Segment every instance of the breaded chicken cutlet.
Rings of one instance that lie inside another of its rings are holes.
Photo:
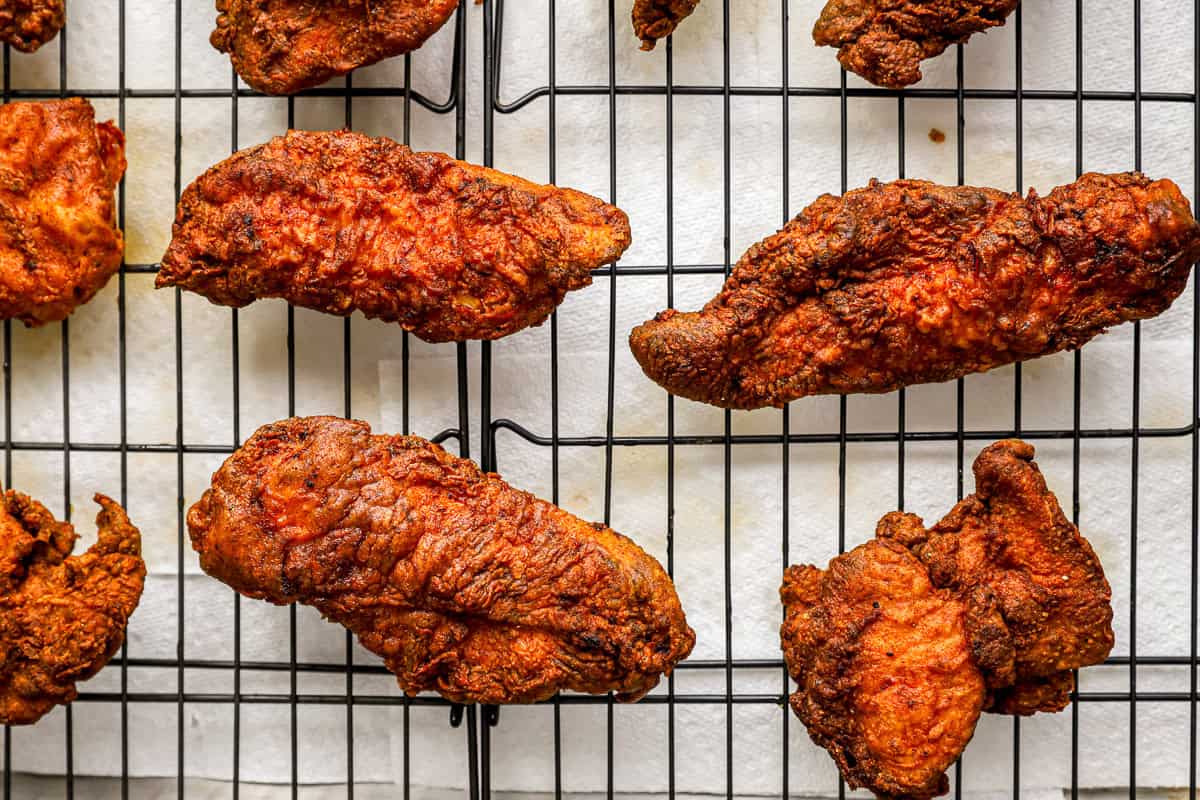
[[[395,322],[428,342],[499,338],[544,321],[569,291],[590,285],[592,270],[616,259],[631,244],[628,217],[619,209],[580,191],[538,184],[436,153],[418,153],[393,141],[345,131],[293,132],[239,153],[209,169],[184,191],[156,286],[180,286],[222,305],[239,307],[261,298],[283,298],[296,305],[340,315],[361,311],[368,317]]]
[[[214,473],[212,485],[187,514],[188,529],[203,570],[245,595],[278,604],[305,603],[354,632],[364,647],[381,656],[407,694],[432,690],[453,701],[465,703],[527,703],[542,700],[561,690],[614,694],[622,701],[638,700],[691,651],[694,642],[673,585],[661,565],[630,540],[603,525],[586,522],[417,437],[374,435],[366,423],[331,417],[292,418],[262,427]]]
[[[975,461],[976,491],[928,531],[916,516],[895,511],[881,519],[874,539],[832,560],[825,571],[809,565],[789,567],[780,593],[787,613],[780,635],[787,668],[798,686],[789,701],[815,742],[829,750],[851,788],[865,787],[882,797],[932,798],[949,790],[945,772],[970,741],[981,711],[1025,715],[1064,708],[1074,688],[1072,670],[1104,662],[1113,647],[1111,591],[1096,553],[1065,516],[1034,462],[1031,445],[1009,439],[986,447]]]
[[[665,311],[633,330],[629,345],[646,375],[675,395],[731,409],[756,409],[816,394],[881,393],[918,383],[939,382],[1083,345],[1113,325],[1155,316],[1167,309],[1184,288],[1200,249],[1200,230],[1185,197],[1174,183],[1133,173],[1106,175],[1091,173],[1040,198],[976,187],[946,187],[923,181],[876,182],[840,197],[823,195],[776,234],[751,247],[733,269],[721,292],[699,312]]]
[[[11,490],[4,493],[0,507],[0,724],[17,725],[34,723],[54,707],[72,702],[77,696],[76,683],[92,677],[106,665],[124,641],[127,622],[141,598],[146,570],[141,554],[141,536],[119,504],[98,493],[94,499],[102,507],[96,519],[99,534],[97,542],[83,555],[71,556],[77,536],[71,523],[57,521],[43,505],[25,495]]]
[[[0,219],[0,318],[20,320],[31,327],[65,319],[76,307],[89,301],[120,268],[124,247],[123,234],[116,224],[115,189],[125,170],[124,134],[110,122],[95,123],[93,106],[82,98],[45,102],[18,102],[0,106]]]

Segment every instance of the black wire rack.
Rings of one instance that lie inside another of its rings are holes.
[[[492,470],[499,466],[497,434],[504,431],[550,453],[552,497],[558,503],[563,448],[598,448],[604,455],[604,521],[612,516],[614,449],[634,447],[665,448],[667,456],[666,566],[675,571],[676,454],[680,447],[721,447],[724,453],[723,550],[718,556],[724,601],[724,658],[686,661],[678,669],[722,674],[723,693],[678,692],[675,677],[643,703],[665,705],[668,796],[676,794],[678,706],[699,705],[725,707],[725,786],[711,786],[712,793],[734,797],[734,705],[775,707],[783,756],[778,795],[788,796],[791,716],[785,704],[790,683],[781,659],[734,659],[731,492],[734,448],[748,445],[778,447],[784,499],[791,489],[790,457],[795,449],[817,444],[836,446],[838,454],[838,550],[846,549],[847,447],[854,444],[893,445],[899,505],[904,506],[906,447],[917,442],[951,442],[957,453],[957,495],[964,495],[964,445],[1011,436],[1072,443],[1071,517],[1079,521],[1081,443],[1085,440],[1121,440],[1130,446],[1129,605],[1115,610],[1130,621],[1129,654],[1107,662],[1128,670],[1128,691],[1075,692],[1070,709],[1071,797],[1079,796],[1080,706],[1093,703],[1127,704],[1129,724],[1129,798],[1155,778],[1138,774],[1138,704],[1187,703],[1188,798],[1195,800],[1197,755],[1197,620],[1200,531],[1196,490],[1190,495],[1190,609],[1187,653],[1140,655],[1136,649],[1139,446],[1141,439],[1172,438],[1190,442],[1190,475],[1194,489],[1200,460],[1200,328],[1200,301],[1193,294],[1191,424],[1175,427],[1143,427],[1140,416],[1142,335],[1139,323],[1133,332],[1132,415],[1128,427],[1090,428],[1082,426],[1081,391],[1084,354],[1074,353],[1072,426],[1031,430],[1022,425],[1021,370],[1016,366],[1012,427],[992,430],[966,429],[964,381],[957,381],[955,426],[937,430],[909,430],[904,391],[899,392],[895,430],[850,431],[845,397],[841,397],[836,433],[801,433],[791,430],[787,408],[779,414],[778,433],[737,434],[727,411],[722,435],[676,434],[676,399],[663,394],[666,436],[616,436],[615,358],[626,334],[616,324],[618,282],[646,276],[665,276],[665,306],[674,306],[676,276],[725,274],[730,270],[733,98],[778,98],[782,149],[779,176],[784,204],[782,222],[789,218],[789,103],[798,98],[831,98],[840,102],[840,188],[848,190],[849,100],[868,97],[895,102],[897,175],[904,178],[906,101],[931,98],[954,101],[957,111],[956,178],[965,181],[967,103],[975,99],[1011,104],[1015,109],[1016,186],[1023,186],[1023,105],[1028,101],[1055,101],[1074,113],[1075,173],[1084,171],[1084,103],[1098,101],[1132,105],[1134,130],[1132,168],[1142,168],[1143,103],[1191,104],[1195,123],[1192,153],[1200,141],[1197,92],[1142,91],[1142,2],[1132,0],[1134,63],[1131,91],[1084,91],[1084,0],[1061,4],[1061,14],[1074,14],[1074,89],[1026,90],[1022,72],[1022,10],[1008,22],[1015,30],[1016,66],[1012,90],[965,87],[962,46],[957,46],[955,87],[897,91],[855,86],[811,86],[793,83],[789,74],[789,24],[809,25],[809,20],[789,21],[788,1],[780,0],[781,83],[776,87],[731,84],[730,0],[705,0],[723,7],[722,83],[710,85],[676,84],[671,40],[665,41],[665,74],[659,84],[624,84],[617,81],[617,17],[628,13],[628,0],[596,2],[607,11],[607,83],[561,84],[557,77],[556,0],[484,0],[480,8],[464,2],[453,21],[455,42],[447,96],[441,101],[413,89],[406,56],[404,84],[392,87],[322,87],[301,96],[343,98],[345,126],[354,127],[354,100],[366,97],[393,98],[403,109],[403,140],[408,143],[413,104],[435,114],[454,116],[456,158],[467,153],[469,24],[482,25],[482,153],[487,166],[495,160],[497,116],[518,114],[544,98],[549,121],[546,155],[552,183],[558,161],[558,100],[579,95],[608,98],[609,199],[619,203],[617,129],[618,97],[659,96],[665,105],[666,182],[663,188],[667,230],[665,263],[609,265],[594,274],[608,278],[606,421],[602,435],[560,435],[559,314],[549,320],[550,430],[534,431],[520,421],[492,415],[493,344],[457,344],[458,425],[435,436]],[[185,797],[185,705],[224,704],[233,710],[232,797],[240,793],[242,707],[259,704],[289,706],[292,796],[299,792],[297,714],[307,703],[345,707],[346,798],[355,796],[354,710],[362,705],[402,707],[405,776],[396,796],[409,798],[410,708],[441,705],[466,738],[466,781],[471,800],[490,797],[495,738],[504,734],[500,708],[452,705],[434,696],[403,697],[355,692],[355,675],[387,675],[382,667],[355,663],[350,633],[346,634],[345,664],[310,663],[297,659],[296,608],[290,609],[290,658],[280,661],[243,660],[241,600],[234,595],[233,660],[206,659],[186,652],[184,613],[178,615],[176,658],[143,658],[125,648],[109,667],[120,672],[119,692],[82,690],[78,702],[115,704],[120,707],[121,797],[131,796],[129,716],[131,704],[173,704],[178,708],[176,794]],[[177,516],[178,609],[185,608],[184,455],[230,453],[244,437],[239,411],[238,311],[231,311],[233,403],[228,445],[189,442],[184,407],[184,334],[180,291],[174,293],[176,428],[175,441],[152,444],[130,442],[127,367],[126,275],[156,272],[156,264],[124,264],[118,280],[119,442],[73,440],[70,428],[70,322],[61,323],[63,426],[60,440],[13,441],[12,325],[4,322],[5,480],[12,484],[14,451],[61,452],[65,507],[70,510],[72,453],[106,452],[119,457],[121,502],[127,502],[130,453],[173,454],[179,491]],[[724,258],[717,264],[677,263],[675,255],[677,97],[709,96],[721,99]],[[60,35],[59,90],[26,90],[12,87],[10,49],[3,52],[3,101],[74,96],[116,99],[118,122],[124,128],[128,99],[174,100],[174,195],[182,191],[182,111],[185,98],[225,99],[231,106],[230,148],[238,150],[238,102],[259,95],[231,79],[227,88],[185,89],[182,74],[183,0],[174,0],[174,88],[167,91],[126,87],[126,2],[118,0],[117,90],[68,86],[66,29]],[[500,80],[505,61],[504,15],[533,12],[547,14],[546,83],[511,100],[501,98]],[[563,695],[545,703],[552,730],[555,797],[564,794],[562,708],[580,704],[606,706],[605,746],[607,797],[614,797],[614,706],[612,697]],[[1138,686],[1139,666],[1186,667],[1187,691],[1149,691]],[[127,674],[132,667],[175,671],[175,691],[131,692]],[[288,673],[291,687],[287,693],[243,692],[242,675],[249,670]],[[232,693],[189,692],[184,674],[191,669],[232,674]],[[778,691],[754,694],[734,691],[736,672],[778,670]],[[343,674],[346,678],[344,694],[300,692],[302,674]],[[67,708],[63,769],[66,797],[76,796],[73,716]],[[295,314],[287,309],[288,410],[296,410]],[[355,415],[351,386],[351,323],[343,326],[344,393],[341,414]],[[3,799],[14,798],[12,730],[4,728]],[[1020,795],[1021,720],[1012,719],[1013,797]],[[409,340],[402,343],[404,430],[408,431]],[[471,454],[472,385],[477,386],[480,451]],[[778,527],[783,564],[788,562],[790,521],[787,501]],[[478,374],[472,374],[469,348],[479,348]],[[956,797],[962,794],[961,763],[953,773]],[[1200,77],[1200,24],[1196,25],[1196,73]],[[125,183],[121,182],[119,223],[124,227]],[[288,98],[288,125],[295,121],[295,100]]]

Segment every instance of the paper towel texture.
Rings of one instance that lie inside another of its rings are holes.
[[[122,474],[119,454],[76,451],[36,450],[13,451],[12,482],[93,534],[91,492],[126,493],[130,515],[142,529],[151,578],[128,631],[130,657],[233,660],[235,595],[201,573],[181,528],[177,494],[193,503],[223,456],[203,446],[233,446],[264,422],[295,413],[350,413],[384,431],[433,435],[459,425],[456,347],[421,343],[384,324],[294,311],[294,396],[288,394],[287,306],[265,301],[235,313],[195,297],[152,290],[153,274],[125,276],[125,391],[122,397],[116,279],[64,327],[12,331],[12,441],[108,443],[147,445],[187,444],[190,452],[132,452]],[[1143,102],[1139,140],[1133,103],[1110,100],[1056,100],[966,99],[960,142],[955,99],[854,97],[836,97],[731,96],[697,92],[661,93],[610,96],[604,92],[545,99],[494,117],[494,162],[500,169],[593,192],[628,211],[635,236],[623,266],[724,265],[823,192],[840,192],[844,132],[847,186],[904,175],[955,183],[961,147],[966,182],[1045,191],[1087,170],[1131,170],[1172,178],[1194,197],[1196,114],[1191,102]],[[805,433],[827,434],[829,443],[734,445],[727,472],[723,445],[613,447],[609,494],[604,447],[562,446],[554,484],[551,451],[502,428],[496,434],[497,466],[506,479],[588,519],[605,519],[663,560],[673,508],[673,566],[679,593],[698,637],[693,662],[727,657],[723,554],[728,530],[732,611],[729,656],[778,661],[779,577],[786,562],[820,562],[872,535],[877,518],[900,505],[899,448],[894,444],[851,444],[845,449],[844,515],[839,507],[839,398],[811,398],[787,408],[730,415],[734,434]],[[1186,436],[1141,439],[1135,492],[1132,444],[1124,438],[1084,439],[1075,499],[1071,440],[1034,440],[1047,480],[1100,554],[1113,586],[1118,656],[1187,656],[1190,646],[1192,440]],[[624,342],[629,330],[668,303],[665,276],[627,274],[570,295],[557,314],[557,420],[553,408],[550,323],[491,344],[491,413],[545,437],[605,437],[611,393],[614,436],[667,436],[667,396],[640,373]],[[125,87],[166,94],[124,101],[129,163],[124,208],[129,264],[154,264],[166,248],[177,189],[226,154],[285,131],[288,100],[189,96],[180,101],[180,185],[175,183],[175,4],[125,0]],[[1013,746],[1020,741],[1020,792],[1054,796],[1071,782],[1072,724],[1078,722],[1078,780],[1081,787],[1187,786],[1189,704],[1142,701],[1133,716],[1129,702],[1095,702],[1026,720],[985,717],[955,777],[973,797],[1013,792]],[[779,704],[719,702],[674,707],[675,790],[724,793],[728,773],[736,794],[836,794],[836,767]],[[466,786],[466,730],[448,727],[446,708],[396,707],[358,704],[353,715],[354,775],[361,782],[411,781],[418,788]],[[729,2],[729,71],[735,87],[802,87],[839,87],[835,51],[813,47],[808,32],[821,0]],[[1076,20],[1072,3],[1028,0],[1022,6],[1019,67],[1015,19],[963,48],[964,83],[970,89],[1075,91]],[[12,87],[57,91],[62,46],[71,89],[119,90],[118,0],[72,0],[66,33],[33,56],[11,55]],[[1190,287],[1167,314],[1142,325],[1139,414],[1144,427],[1186,427],[1192,410],[1193,295]],[[394,97],[295,99],[294,124],[306,128],[352,127],[402,140],[407,125],[415,148],[455,152],[455,120]],[[506,708],[491,735],[491,785],[498,790],[554,790],[553,707]],[[668,705],[649,703],[613,709],[613,782],[617,792],[665,792],[669,786]],[[1141,89],[1159,94],[1194,92],[1194,3],[1142,0]],[[1085,347],[1082,357],[1081,426],[1128,430],[1134,418],[1133,326],[1125,326]],[[609,3],[604,0],[557,0],[554,30],[557,85],[608,87]],[[1083,2],[1083,90],[1131,94],[1135,76],[1132,2]],[[547,0],[508,0],[504,9],[501,99],[510,102],[549,82]],[[301,783],[336,783],[347,778],[347,708],[331,703],[299,706],[296,770]],[[594,793],[606,789],[606,706],[563,705],[560,713],[563,790]],[[288,704],[241,705],[240,778],[245,781],[289,781],[291,768]],[[951,439],[904,447],[903,506],[933,521],[957,499],[958,447]],[[1019,409],[1025,431],[1072,427],[1075,355],[1062,354],[1023,365]],[[232,777],[234,710],[230,704],[196,702],[183,706],[184,769],[191,778]],[[722,2],[706,0],[675,36],[671,68],[675,86],[721,85],[724,67]],[[175,775],[180,708],[173,703],[129,705],[129,774]],[[181,87],[225,93],[234,85],[229,62],[206,43],[216,13],[207,0],[181,0]],[[87,702],[73,706],[75,774],[120,775],[120,704]],[[964,380],[962,424],[967,431],[1012,432],[1017,407],[1013,367]],[[65,771],[65,710],[12,734],[12,768],[51,775]],[[241,659],[287,663],[289,610],[241,600]],[[668,48],[638,52],[625,0],[614,0],[615,78],[620,85],[664,86]],[[482,8],[468,3],[466,156],[483,159]],[[950,383],[905,391],[907,431],[954,431],[958,388]],[[411,57],[411,86],[440,102],[449,94],[454,24]],[[301,662],[345,663],[346,634],[300,608],[296,655]],[[847,431],[889,433],[898,429],[896,394],[845,400]],[[679,400],[673,404],[675,436],[722,436],[727,418],[718,410]],[[720,287],[721,274],[680,274],[673,280],[674,305],[697,309]],[[781,669],[735,670],[733,692],[771,697],[786,691]],[[725,671],[720,667],[678,671],[676,693],[724,697]],[[1186,692],[1187,667],[1140,666],[1138,692]],[[129,692],[175,693],[180,674],[173,668],[130,668]],[[480,347],[468,346],[470,453],[480,453]],[[187,694],[232,693],[232,671],[187,668],[182,675]],[[1087,692],[1129,692],[1127,666],[1085,669],[1080,682]],[[353,74],[354,86],[403,86],[405,59],[393,59]],[[288,671],[246,669],[241,692],[287,695]],[[955,51],[926,63],[922,89],[955,87]],[[344,697],[345,675],[300,674],[299,691]],[[356,694],[396,694],[389,676],[359,675]],[[81,688],[86,692],[119,692],[121,672],[111,668]],[[973,489],[968,465],[985,442],[970,439],[963,452],[964,493]],[[118,115],[112,97],[96,100],[99,118]],[[355,644],[355,663],[379,663]]]

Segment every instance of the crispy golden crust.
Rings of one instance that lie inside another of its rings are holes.
[[[56,521],[47,509],[27,496],[10,490],[4,493],[0,517],[0,724],[33,724],[56,705],[69,703],[76,698],[75,684],[96,674],[114,655],[124,640],[126,625],[141,596],[146,569],[140,554],[140,534],[117,503],[98,493],[94,499],[102,507],[96,519],[99,532],[98,540],[84,555],[70,556],[77,537],[70,523]]]
[[[1017,440],[1005,440],[986,447],[975,460],[976,493],[964,499],[934,527],[925,532],[918,517],[893,513],[881,521],[877,534],[907,545],[927,566],[934,584],[955,593],[972,608],[996,609],[1003,621],[1003,632],[970,625],[975,657],[997,694],[987,710],[1020,714],[1059,710],[1067,704],[1073,684],[1070,670],[1104,662],[1113,647],[1111,591],[1096,553],[1074,525],[1068,521],[1033,460],[1034,447]]]
[[[314,86],[358,68],[417,49],[447,21],[458,5],[457,0],[260,0],[217,0],[217,26],[209,38],[214,49],[230,54],[235,70],[253,88],[269,94],[289,94]]]
[[[407,693],[434,690],[457,702],[510,703],[539,701],[562,689],[596,693],[614,691],[622,701],[640,698],[691,651],[694,641],[670,579],[657,562],[628,539],[602,525],[585,522],[416,437],[372,435],[368,424],[329,417],[287,419],[261,428],[215,473],[212,486],[188,512],[188,529],[204,570],[246,595],[280,604],[303,602],[354,631],[364,646],[381,656]]]
[[[635,0],[632,12],[632,20],[635,34],[642,42],[641,49],[645,51],[653,50],[657,41],[670,35],[682,21],[696,9],[701,0]]]
[[[65,0],[0,0],[0,41],[7,43],[24,52],[33,52],[54,38],[65,24]]]
[[[838,58],[843,67],[882,87],[900,88],[921,80],[920,62],[943,52],[950,45],[966,41],[974,33],[1003,24],[1018,4],[1017,0],[829,0],[813,29],[813,38],[817,45],[839,48]]]
[[[629,221],[622,210],[575,190],[541,185],[434,153],[417,153],[390,140],[346,132],[291,132],[215,165],[186,189],[179,204],[172,240],[156,280],[159,287],[177,285],[224,305],[243,306],[259,298],[282,297],[295,304],[343,316],[361,310],[366,316],[395,322],[429,342],[494,339],[542,322],[570,291],[591,284],[591,270],[619,257],[630,243]]]
[[[918,516],[895,511],[880,520],[874,539],[832,560],[826,572],[810,566],[788,568],[781,591],[786,613],[781,635],[786,664],[798,687],[790,703],[817,743],[829,749],[851,787],[865,786],[881,796],[931,797],[949,790],[944,772],[971,739],[980,710],[1017,715],[1059,711],[1069,703],[1074,684],[1072,669],[1103,662],[1113,646],[1111,591],[1091,546],[1066,519],[1033,461],[1033,447],[1015,439],[985,447],[974,464],[978,492],[960,502],[934,529],[926,530]]]
[[[1200,256],[1200,229],[1176,184],[1131,174],[1088,174],[1042,198],[969,187],[949,188],[922,181],[874,182],[843,197],[822,196],[777,234],[752,247],[737,264],[721,292],[699,312],[665,311],[632,331],[629,345],[646,374],[673,394],[727,408],[760,408],[815,394],[891,391],[911,384],[946,380],[1082,345],[1114,324],[1154,316],[1165,310],[1184,288],[1193,262]]]
[[[851,788],[865,787],[882,796],[926,798],[946,793],[949,784],[945,773],[971,739],[985,699],[984,680],[972,660],[966,631],[964,606],[949,593],[934,588],[923,565],[901,545],[885,540],[872,540],[832,560],[826,572],[811,566],[790,567],[780,593],[787,613],[781,633],[786,664],[798,687],[789,702],[815,742],[829,750]]]
[[[114,190],[125,169],[123,133],[110,123],[94,123],[94,110],[88,101],[79,98],[45,103],[11,103],[0,108],[0,319],[19,319],[31,327],[65,319],[77,306],[89,301],[120,267],[124,241],[116,222]]]

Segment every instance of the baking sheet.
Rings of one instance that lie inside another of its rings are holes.
[[[677,94],[669,140],[664,95],[560,96],[553,121],[557,181],[611,199],[609,145],[615,152],[616,202],[630,214],[635,238],[623,265],[664,265],[670,238],[676,264],[723,264],[726,209],[724,107],[721,95]],[[196,297],[153,291],[149,273],[126,277],[126,415],[130,443],[158,445],[198,445],[230,445],[288,411],[287,307],[273,300],[237,313],[237,428],[234,424],[234,314]],[[848,548],[872,535],[876,518],[898,506],[895,444],[847,446],[845,520],[839,518],[837,444],[804,444],[788,449],[789,492],[782,492],[783,452],[779,445],[733,447],[730,513],[733,659],[778,659],[780,536],[787,515],[791,562],[824,562],[837,552],[840,522]],[[1089,702],[1065,713],[1022,720],[985,716],[962,762],[963,790],[971,796],[1014,791],[1013,748],[1020,742],[1020,792],[1056,797],[1071,781],[1071,724],[1078,721],[1078,778],[1081,788],[1127,786],[1132,739],[1139,785],[1187,786],[1188,703],[1138,702],[1134,735],[1130,704]],[[733,96],[729,108],[729,254],[734,258],[822,192],[841,190],[841,106],[838,97]],[[116,279],[64,327],[12,331],[12,440],[118,442],[122,412]],[[134,452],[127,459],[130,516],[142,527],[151,577],[128,634],[131,658],[233,659],[233,592],[203,575],[189,547],[180,548],[176,454]],[[665,277],[621,275],[569,296],[558,315],[560,435],[605,435],[610,328],[615,332],[614,435],[666,435],[666,395],[642,376],[623,342],[628,330],[666,305]],[[729,769],[738,795],[779,793],[785,758],[792,793],[836,795],[837,771],[793,718],[783,739],[784,709],[771,704],[735,705],[730,763],[723,703],[675,707],[675,788],[681,792],[724,792]],[[1139,452],[1136,651],[1140,657],[1189,653],[1191,439],[1143,438]],[[692,659],[724,659],[724,449],[716,444],[675,450],[675,582],[699,639]],[[964,178],[971,183],[1048,190],[1076,175],[1075,102],[1027,99],[1021,109],[1022,162],[1017,164],[1018,107],[1011,99],[965,101]],[[466,786],[466,733],[448,726],[445,708],[412,708],[407,738],[400,708],[356,706],[354,716],[355,779],[364,782],[400,781],[407,763],[415,790]],[[156,263],[169,239],[174,197],[175,98],[138,96],[125,101],[129,164],[124,200],[129,264]],[[1117,657],[1131,653],[1131,446],[1127,439],[1087,439],[1080,446],[1079,519],[1113,583]],[[287,100],[215,96],[180,100],[180,176],[183,184],[231,151],[279,134],[287,127]],[[1148,427],[1186,426],[1192,405],[1193,296],[1190,287],[1169,312],[1141,327],[1140,420]],[[543,326],[492,344],[492,412],[544,437],[551,432],[550,328]],[[350,323],[350,411],[382,431],[402,430],[404,384],[400,330],[356,317]],[[666,558],[667,448],[619,447],[612,452],[611,523],[660,558]],[[546,792],[554,788],[552,708],[505,708],[491,737],[493,788]],[[1141,85],[1145,92],[1194,92],[1194,6],[1178,0],[1143,0]],[[344,413],[343,320],[295,311],[295,412]],[[1133,327],[1125,325],[1084,348],[1081,411],[1084,428],[1128,428],[1133,417]],[[1074,91],[1076,22],[1072,3],[1026,0],[1021,14],[1023,88]],[[614,787],[621,792],[663,792],[668,788],[668,707],[646,704],[614,709]],[[741,0],[730,7],[730,76],[735,87],[778,87],[783,79],[782,18],[778,0]],[[1084,89],[1130,93],[1134,86],[1133,6],[1117,1],[1083,2]],[[93,90],[119,89],[116,0],[72,0],[66,42],[68,87]],[[555,30],[558,85],[608,85],[608,2],[558,0]],[[904,174],[953,184],[959,175],[955,100],[911,97],[904,102]],[[900,175],[897,100],[853,97],[846,104],[848,186]],[[126,87],[173,91],[175,7],[150,0],[126,0]],[[408,389],[411,431],[428,436],[458,425],[455,347],[410,340]],[[1142,106],[1142,167],[1195,193],[1195,114],[1192,103],[1147,101]],[[502,100],[512,100],[548,82],[546,1],[509,0],[504,11]],[[240,777],[246,781],[287,782],[292,774],[288,705],[241,706]],[[606,789],[605,706],[562,707],[562,787],[575,793]],[[298,777],[305,784],[346,780],[345,707],[306,704],[298,710]],[[538,180],[549,179],[549,103],[543,98],[495,119],[495,166]],[[182,710],[185,774],[220,780],[233,775],[233,706],[195,702]],[[1025,429],[1072,427],[1074,358],[1064,353],[1023,366],[1020,415]],[[957,462],[954,441],[906,445],[904,507],[935,520],[956,500]],[[1135,110],[1130,102],[1084,101],[1082,168],[1115,171],[1135,166]],[[720,85],[723,76],[722,3],[707,0],[680,30],[672,54],[675,85]],[[178,755],[177,706],[129,705],[130,775],[174,775]],[[233,85],[228,61],[206,43],[214,13],[207,1],[182,0],[182,87],[226,91]],[[74,773],[120,775],[119,703],[74,705]],[[562,448],[558,500],[568,510],[594,520],[605,515],[605,450]],[[839,86],[834,52],[813,47],[807,33],[821,2],[789,3],[787,70],[791,86]],[[1016,25],[1012,22],[965,47],[962,73],[969,88],[1011,89],[1017,80]],[[962,423],[968,431],[1014,427],[1014,368],[965,379]],[[732,432],[779,434],[785,412],[792,432],[838,432],[840,400],[814,397],[777,410],[732,414]],[[91,535],[92,491],[121,492],[119,456],[76,450],[69,457],[71,517]],[[66,714],[60,708],[35,727],[12,731],[13,769],[50,775],[64,771]],[[13,452],[13,484],[62,513],[68,464],[61,450]],[[503,430],[497,436],[498,467],[509,482],[551,498],[551,451]],[[243,601],[241,658],[288,661],[288,610]],[[615,68],[619,84],[663,84],[667,54],[637,52],[624,0],[616,0]],[[957,388],[952,384],[911,388],[906,395],[908,431],[953,430],[957,413]],[[470,4],[466,155],[482,159],[482,8]],[[439,100],[448,93],[454,31],[450,25],[411,58],[413,87]],[[299,609],[299,660],[344,663],[344,632]],[[34,56],[11,55],[12,87],[58,90],[61,37]],[[356,98],[350,108],[355,129],[401,139],[406,118],[396,98]],[[897,395],[847,399],[848,431],[895,431]],[[409,122],[414,147],[454,152],[454,118],[413,106]],[[1071,441],[1037,441],[1039,465],[1068,510],[1072,499]],[[294,105],[297,128],[340,128],[348,112],[343,98],[299,98]],[[675,403],[675,434],[722,435],[724,413],[682,400]],[[195,501],[222,456],[190,451],[182,460],[184,503]],[[1187,667],[1138,666],[1138,692],[1186,692]],[[698,308],[720,285],[720,275],[679,275],[673,288],[677,307]],[[174,667],[130,669],[129,691],[175,692],[179,675]],[[678,672],[678,694],[724,694],[724,668]],[[232,672],[188,668],[182,673],[187,693],[232,692]],[[778,695],[781,672],[738,669],[733,692]],[[1127,666],[1085,669],[1084,691],[1129,691]],[[354,86],[402,85],[402,58],[354,73]],[[288,673],[246,671],[242,692],[287,694]],[[472,453],[479,454],[479,344],[469,351]],[[954,52],[927,63],[923,88],[955,87]],[[345,677],[300,674],[299,691],[343,694]],[[357,676],[358,693],[396,693],[386,676]],[[109,668],[83,690],[118,691],[120,672]],[[64,402],[63,335],[69,336],[69,392]],[[112,98],[94,101],[102,119],[119,111]],[[182,371],[176,374],[176,319],[182,332]],[[672,180],[674,228],[668,231],[667,179]],[[379,663],[355,646],[355,663]],[[967,466],[984,441],[965,445]],[[180,642],[179,571],[185,603]]]

